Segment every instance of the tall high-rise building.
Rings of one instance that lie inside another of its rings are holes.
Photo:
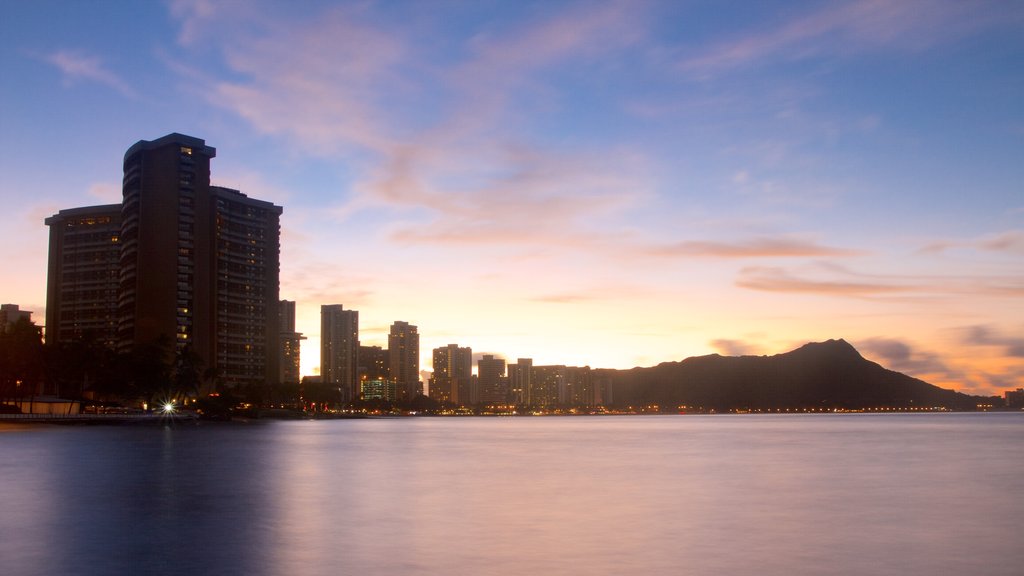
[[[280,351],[279,368],[279,382],[283,384],[299,384],[301,379],[301,341],[306,339],[302,334],[295,331],[295,301],[281,300],[279,304],[279,327],[280,331],[279,342]]]
[[[419,379],[419,338],[417,327],[402,321],[396,321],[391,325],[388,341],[389,366],[390,378],[395,380],[397,400],[404,402],[408,402],[423,393],[422,385]]]
[[[433,353],[433,374],[430,381],[429,396],[442,403],[466,406],[471,404],[472,350],[468,347],[460,347],[456,344],[450,344],[444,347],[434,348]]]
[[[566,373],[563,402],[569,406],[591,408],[600,404],[600,395],[596,387],[593,372],[589,366],[583,367],[566,367]]]
[[[347,402],[357,399],[360,393],[358,373],[359,361],[359,331],[358,312],[353,310],[344,310],[342,305],[321,305],[321,374],[325,383],[336,385],[341,389],[342,401]]]
[[[120,265],[120,251],[121,205],[115,204],[62,210],[44,221],[49,229],[49,245],[46,326],[46,340],[48,344],[72,341],[88,341],[112,348],[116,347],[118,334],[118,300]]]
[[[533,369],[532,364],[532,359],[528,358],[519,358],[515,364],[508,364],[509,383],[511,400],[514,404],[527,406],[531,403],[529,394],[532,384]]]
[[[280,208],[268,202],[251,199],[237,190],[210,186],[214,225],[211,232],[214,249],[214,274],[217,280],[213,286],[215,321],[214,345],[218,378],[230,384],[274,383],[278,377],[279,339],[278,312],[279,302]]]
[[[483,355],[478,362],[478,373],[480,402],[484,404],[503,404],[509,401],[509,379],[505,377],[506,363],[504,359],[496,358],[492,355]]]
[[[529,405],[540,408],[553,408],[565,402],[565,388],[568,370],[565,365],[553,365],[549,366],[534,366],[529,389]]]
[[[127,150],[123,164],[123,200],[117,216],[112,205],[62,211],[46,221],[51,227],[51,259],[47,306],[55,311],[55,338],[78,337],[73,323],[65,323],[67,318],[82,317],[85,309],[64,299],[69,293],[84,300],[107,299],[113,289],[105,278],[102,298],[80,283],[83,277],[61,265],[90,253],[107,255],[109,246],[91,245],[99,237],[111,242],[117,228],[117,348],[125,352],[138,345],[164,342],[178,354],[190,349],[222,385],[270,383],[279,379],[278,308],[281,207],[251,198],[239,191],[210,185],[210,162],[217,152],[200,139],[173,133],[153,141],[139,141]],[[84,239],[70,250],[68,225],[79,226]],[[111,273],[104,263],[84,272],[91,275]],[[88,218],[106,220],[89,225]]]

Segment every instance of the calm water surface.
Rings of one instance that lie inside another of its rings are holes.
[[[466,418],[272,422],[160,426],[80,427],[0,427],[0,573],[9,575],[212,574],[513,574],[1000,575],[1021,575],[1024,564],[1024,414],[932,414],[904,415]]]

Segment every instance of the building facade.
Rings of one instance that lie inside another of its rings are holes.
[[[396,389],[394,381],[388,378],[377,378],[375,379],[366,379],[361,382],[361,395],[362,399],[370,401],[376,400],[388,402],[392,402],[396,400]]]
[[[505,377],[506,363],[504,359],[496,358],[492,355],[483,355],[478,362],[478,374],[480,402],[484,404],[506,404],[509,400],[509,379]]]
[[[532,384],[533,370],[532,359],[528,358],[519,358],[515,364],[508,364],[508,374],[510,393],[510,401],[517,405],[526,406],[530,404],[530,391]]]
[[[321,305],[321,373],[325,383],[336,385],[341,389],[343,402],[349,402],[358,399],[360,393],[358,373],[359,361],[359,332],[358,311],[344,309],[342,305]]]
[[[123,163],[122,202],[116,211],[113,206],[63,210],[46,221],[51,227],[51,252],[47,294],[48,308],[53,310],[53,339],[76,338],[85,324],[110,330],[106,309],[102,319],[91,311],[112,305],[109,299],[116,290],[116,337],[105,337],[124,353],[137,346],[162,343],[179,355],[189,350],[217,383],[229,386],[270,383],[279,380],[279,300],[280,206],[250,198],[239,191],[210,185],[210,162],[217,152],[201,139],[179,134],[171,134],[152,141],[139,141],[127,150]],[[106,243],[117,244],[117,288],[109,278],[114,269],[109,262],[114,249]],[[90,256],[103,257],[89,269],[74,262]],[[82,282],[102,277],[102,295]]]
[[[388,363],[388,355],[386,350],[379,346],[359,346],[359,374],[360,380],[372,380],[387,379],[389,376]]]
[[[45,323],[47,344],[75,341],[89,341],[111,348],[116,347],[118,335],[118,298],[120,267],[120,253],[121,205],[115,204],[62,210],[44,221],[49,228],[47,303]]]
[[[24,320],[30,323],[32,322],[31,315],[32,311],[21,310],[19,305],[15,304],[2,304],[0,307],[0,333],[6,333],[12,327],[20,321]]]
[[[564,397],[568,373],[566,365],[551,365],[549,366],[534,366],[529,389],[529,400],[527,404],[533,407],[547,409],[557,407],[565,402]]]
[[[401,402],[407,402],[412,400],[423,393],[422,384],[419,378],[419,334],[416,326],[402,321],[396,321],[391,326],[388,341],[389,369],[389,376],[396,384],[396,399]]]
[[[279,304],[279,327],[280,331],[279,340],[279,382],[283,384],[299,384],[301,379],[301,341],[306,339],[302,334],[295,331],[295,301],[281,300]]]
[[[443,404],[450,404],[458,406],[466,406],[471,405],[473,401],[471,392],[472,376],[472,349],[468,347],[460,347],[456,344],[450,344],[444,347],[435,348],[432,355],[433,361],[433,374],[430,380],[429,396]]]

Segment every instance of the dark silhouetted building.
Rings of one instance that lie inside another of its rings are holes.
[[[280,351],[279,364],[279,382],[285,384],[299,384],[301,379],[301,341],[306,339],[302,334],[295,331],[295,301],[281,300],[279,304],[279,347]]]
[[[388,364],[388,355],[386,350],[379,346],[361,346],[359,348],[359,375],[361,380],[373,380],[386,379],[389,377]]]
[[[359,361],[359,331],[358,312],[353,310],[344,310],[341,304],[321,306],[321,373],[325,383],[336,385],[340,388],[343,402],[348,402],[357,399],[360,393],[358,373]]]
[[[564,392],[567,379],[567,367],[563,365],[553,365],[549,366],[533,366],[531,380],[529,388],[529,405],[540,408],[554,408],[564,403]]]
[[[456,344],[450,344],[444,347],[435,348],[432,355],[433,363],[433,374],[430,380],[429,396],[442,403],[466,406],[471,404],[472,350],[468,347],[460,347]]]
[[[120,266],[120,254],[121,204],[65,209],[44,220],[49,229],[49,243],[47,301],[45,328],[46,342],[50,344],[72,341],[90,341],[112,348],[116,347],[118,335],[118,305]]]
[[[532,384],[532,378],[533,374],[532,365],[532,359],[526,358],[519,358],[515,364],[508,364],[508,371],[511,401],[517,405],[530,405],[530,400],[529,394]]]
[[[492,355],[483,355],[478,362],[478,381],[480,402],[484,404],[503,404],[509,401],[509,379],[505,377],[506,363],[504,359],[496,358]]]
[[[419,379],[419,338],[417,327],[402,321],[396,321],[391,325],[388,341],[389,367],[389,378],[395,382],[396,388],[396,397],[398,401],[407,402],[412,400],[423,393],[422,384]]]
[[[1019,388],[1012,391],[1005,391],[1004,393],[1005,403],[1008,408],[1024,408],[1024,389]]]
[[[280,230],[281,207],[251,198],[239,191],[210,185],[210,162],[217,152],[200,139],[180,134],[171,134],[153,141],[139,141],[127,150],[123,164],[123,194],[118,235],[117,348],[125,352],[141,344],[164,343],[178,354],[190,349],[221,385],[270,384],[279,378],[278,313]],[[71,224],[87,229],[87,219],[109,214],[108,228],[95,236],[112,242],[115,216],[106,206],[62,211],[48,220],[51,230],[51,275],[48,279],[48,308],[54,306],[57,339],[76,336],[74,324],[64,324],[64,313],[73,318],[84,309],[77,303],[69,304],[63,295],[87,293],[78,276],[67,276],[67,268],[53,262],[55,257],[65,263],[70,250],[68,230],[56,231]],[[88,212],[81,224],[74,224],[80,209]],[[93,252],[108,254],[97,245]]]
[[[31,317],[32,313],[31,311],[20,310],[20,306],[15,304],[2,304],[0,307],[0,333],[5,333],[15,324],[22,320],[32,323]]]

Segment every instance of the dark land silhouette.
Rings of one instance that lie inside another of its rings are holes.
[[[689,358],[679,362],[666,362],[653,367],[601,371],[612,383],[615,407],[655,405],[672,408],[686,406],[696,411],[815,409],[837,409],[850,410],[888,408],[904,409],[940,407],[953,410],[975,410],[979,404],[991,403],[992,398],[967,395],[935,386],[921,380],[885,368],[862,357],[856,349],[843,339],[807,344],[793,351],[771,356],[724,357],[717,354]]]

